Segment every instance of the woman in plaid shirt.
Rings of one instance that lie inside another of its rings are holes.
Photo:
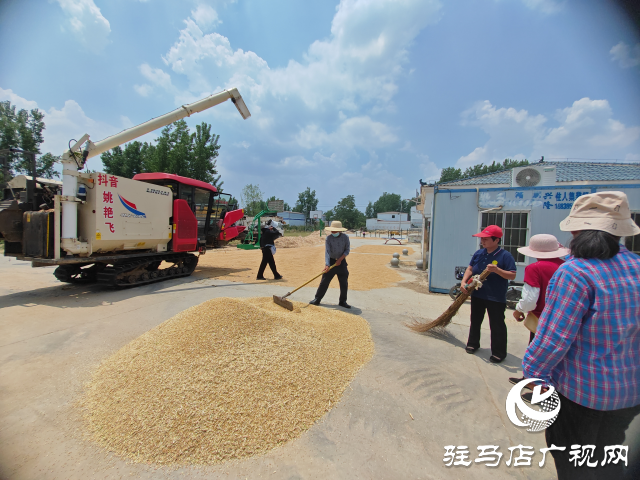
[[[567,447],[562,451],[552,450],[559,479],[621,478],[639,474],[632,466],[625,468],[625,462],[608,463],[603,447],[625,444],[625,432],[633,419],[640,411],[640,278],[640,257],[619,244],[620,237],[640,234],[640,228],[632,221],[626,194],[619,192],[602,192],[580,197],[574,204],[570,214],[560,225],[561,230],[572,232],[574,237],[570,245],[572,255],[555,273],[548,286],[545,306],[534,338],[527,350],[523,362],[523,371],[526,378],[539,379],[557,389],[561,402],[561,409],[556,420],[546,431],[547,446]],[[575,452],[571,456],[572,445],[595,446],[592,457],[583,462],[582,455],[577,462]],[[638,463],[638,452],[629,452],[628,459]]]

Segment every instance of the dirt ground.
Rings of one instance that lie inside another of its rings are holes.
[[[196,276],[207,278],[223,278],[231,281],[247,283],[274,283],[285,286],[297,287],[322,271],[324,267],[324,246],[278,249],[275,258],[278,271],[284,278],[278,281],[272,280],[272,274],[268,266],[265,272],[266,281],[258,281],[256,278],[262,255],[260,250],[243,250],[233,247],[228,247],[210,252],[201,257],[195,272]],[[347,259],[350,274],[349,290],[364,291],[390,287],[403,280],[402,275],[388,267],[392,252],[388,255],[372,255],[368,253],[381,253],[376,251],[368,252],[367,248],[377,249],[382,247],[371,245],[367,245],[354,249]],[[320,277],[311,283],[310,287],[317,287],[320,282]],[[339,288],[337,280],[332,282],[329,288]]]
[[[384,254],[393,255],[393,253],[398,253],[402,255],[402,250],[407,249],[408,251],[408,255],[413,255],[414,249],[405,245],[364,245],[352,250],[352,253],[361,253],[380,254]]]

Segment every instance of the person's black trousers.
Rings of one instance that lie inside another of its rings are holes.
[[[640,404],[634,407],[608,411],[601,411],[582,406],[568,399],[558,392],[561,404],[558,416],[552,425],[547,428],[545,432],[547,446],[567,447],[564,451],[551,450],[554,459],[559,480],[592,480],[609,479],[616,480],[640,478],[640,451],[631,451],[634,439],[625,438],[625,432],[636,415],[640,414]],[[604,446],[626,445],[630,448],[627,455],[628,461],[628,468],[626,468],[623,461],[601,465],[604,458]],[[577,462],[578,466],[574,466],[575,461],[570,461],[572,445],[580,445],[580,458]],[[582,446],[595,446],[595,450],[590,458],[582,454]]]
[[[262,260],[258,271],[257,278],[263,277],[266,266],[268,264],[275,278],[281,276],[278,274],[274,258],[270,247],[265,247],[260,250],[262,250]]]
[[[349,272],[348,272],[346,260],[343,260],[339,266],[335,267],[322,275],[321,281],[316,293],[315,298],[319,300],[322,300],[334,276],[338,276],[340,291],[339,303],[347,303],[348,280]],[[335,264],[336,260],[334,259],[330,259],[330,266]]]
[[[491,301],[471,296],[471,322],[467,346],[476,349],[480,347],[481,326],[486,312],[488,313],[491,333],[491,351],[493,356],[503,359],[507,356],[507,329],[505,321],[505,317],[506,303]]]

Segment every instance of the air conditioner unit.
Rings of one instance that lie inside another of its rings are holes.
[[[529,166],[513,168],[512,171],[511,186],[514,187],[552,186],[556,186],[556,167],[548,165],[538,165],[534,166]]]

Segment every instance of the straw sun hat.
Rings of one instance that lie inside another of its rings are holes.
[[[564,247],[560,244],[555,236],[548,234],[539,234],[531,237],[530,239],[529,246],[518,248],[518,252],[526,256],[540,259],[551,258],[557,258],[569,255],[570,251],[569,249]]]
[[[333,221],[332,221],[330,226],[326,227],[325,226],[325,230],[335,232],[337,231],[340,232],[346,231],[347,229],[342,227],[342,225],[341,221],[337,221],[335,220]]]
[[[579,197],[575,202],[568,217],[560,223],[560,230],[565,231],[600,230],[615,236],[632,236],[640,234],[640,229],[631,218],[630,210],[627,196],[623,192],[605,191]]]

